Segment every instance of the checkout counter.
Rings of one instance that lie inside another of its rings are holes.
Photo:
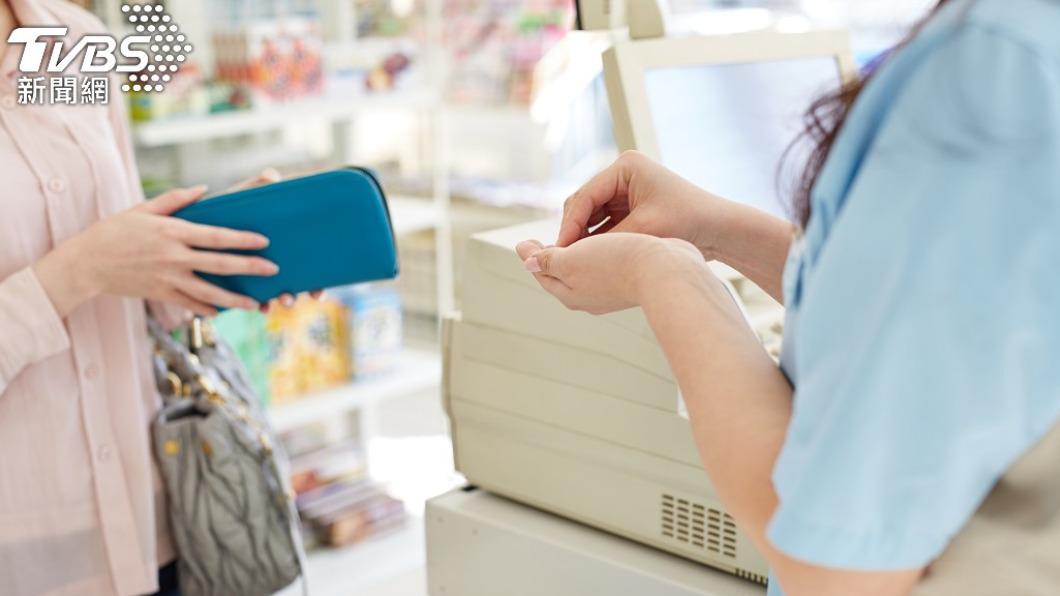
[[[765,587],[611,534],[475,488],[467,488],[446,494],[429,501],[426,512],[428,564],[428,591],[433,596],[605,596],[763,596]]]

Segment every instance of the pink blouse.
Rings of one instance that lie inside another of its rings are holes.
[[[0,483],[0,594],[11,596],[35,594],[139,594],[155,592],[158,566],[173,559],[161,486],[151,453],[148,423],[161,404],[153,383],[143,301],[106,295],[84,304],[64,320],[58,316],[30,266],[57,245],[101,218],[143,201],[130,143],[123,96],[113,80],[107,106],[20,106],[15,98],[19,47],[10,45],[0,66],[0,155],[2,171],[0,231]],[[19,23],[38,25],[60,24],[70,27],[69,40],[106,29],[95,17],[61,0],[10,0]]]

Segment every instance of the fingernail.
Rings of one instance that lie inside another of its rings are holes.
[[[256,235],[256,239],[263,248],[269,246],[270,242],[269,238],[266,236],[258,234],[260,235]]]
[[[282,298],[282,302],[285,306],[289,307],[294,305],[295,301],[294,297],[290,295],[284,295]]]
[[[533,273],[537,273],[542,271],[540,264],[536,256],[531,256],[525,260],[523,264],[526,271]]]
[[[193,193],[197,194],[201,194],[205,192],[207,190],[208,186],[204,184],[200,184],[195,186],[190,189]]]
[[[279,266],[272,262],[268,262],[266,268],[268,274],[274,275],[279,272]]]
[[[260,308],[260,304],[254,300],[245,300],[243,307],[246,310],[256,310]]]

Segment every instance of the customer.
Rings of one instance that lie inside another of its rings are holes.
[[[643,156],[627,153],[568,200],[556,248],[526,241],[517,249],[543,286],[568,306],[598,314],[640,305],[666,353],[686,401],[702,460],[724,504],[767,559],[775,575],[769,590],[791,596],[1057,594],[1060,586],[1060,228],[1060,7],[1056,0],[949,0],[941,5],[922,29],[871,76],[816,106],[809,120],[820,158],[811,160],[804,189],[793,201],[798,227],[696,188]],[[762,349],[723,286],[706,264],[715,258],[735,267],[787,305],[785,344],[779,369]],[[604,234],[588,231],[602,222]]]
[[[107,106],[20,106],[15,102],[18,52],[0,44],[0,155],[3,160],[2,216],[0,220],[0,454],[0,594],[11,596],[46,594],[142,594],[157,591],[159,568],[174,559],[168,535],[163,491],[153,464],[148,433],[150,421],[161,404],[154,385],[145,325],[145,298],[206,315],[214,313],[213,305],[255,309],[256,303],[201,281],[192,271],[272,275],[276,266],[262,259],[207,252],[198,249],[262,248],[268,240],[256,234],[192,225],[166,215],[201,198],[203,188],[175,190],[144,204],[130,145],[123,100],[116,92]],[[16,25],[69,25],[68,40],[105,30],[100,22],[71,4],[57,0],[0,0],[0,43]]]

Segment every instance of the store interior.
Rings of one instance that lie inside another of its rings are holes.
[[[402,272],[396,281],[332,289],[320,300],[303,296],[293,305],[276,305],[269,313],[226,311],[212,322],[219,335],[234,347],[250,374],[267,416],[291,460],[291,481],[303,521],[313,595],[418,596],[429,593],[424,513],[427,500],[467,484],[455,465],[443,392],[442,318],[461,309],[469,238],[480,232],[557,216],[568,194],[618,155],[600,57],[621,31],[575,31],[575,6],[571,0],[174,0],[161,2],[193,48],[163,92],[133,91],[128,94],[135,151],[145,193],[150,197],[172,188],[206,184],[215,194],[270,167],[289,178],[353,164],[373,168],[386,191]],[[801,32],[822,29],[848,29],[855,61],[861,65],[894,42],[929,3],[919,0],[672,0],[666,34],[716,36],[759,30]],[[116,33],[134,28],[119,0],[80,1]],[[339,514],[320,502],[344,493],[350,498]]]

